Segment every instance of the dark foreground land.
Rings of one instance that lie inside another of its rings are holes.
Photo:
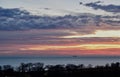
[[[26,63],[20,63],[22,64],[18,67],[13,67],[9,65],[0,66],[0,77],[120,77],[120,63],[118,62],[116,63],[107,64],[104,66],[97,66],[93,67],[92,65],[84,66],[83,64],[77,65],[70,64],[64,65],[50,65],[44,66],[44,64],[42,63],[30,63],[24,64]]]

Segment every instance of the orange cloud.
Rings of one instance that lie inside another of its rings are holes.
[[[28,45],[22,48],[19,49],[22,50],[35,50],[37,51],[40,50],[38,51],[43,50],[95,50],[106,49],[119,48],[120,48],[120,45],[118,44],[84,44],[78,45],[79,44],[75,45],[67,45],[69,46],[65,45],[56,45],[58,46],[52,45]]]
[[[113,31],[114,30],[108,31],[96,31],[95,33],[91,34],[81,34],[81,32],[77,31],[79,30],[75,31],[65,30],[66,31],[61,30],[57,31],[49,30],[43,30],[39,31],[26,31],[21,34],[21,32],[16,32],[8,33],[8,32],[3,35],[6,35],[0,38],[5,40],[0,40],[0,55],[5,54],[24,54],[28,55],[30,54],[32,55],[36,54],[38,55],[47,54],[66,55],[120,55],[120,34],[119,30]],[[71,36],[71,35],[76,37],[62,38],[65,37]],[[7,34],[9,34],[9,38],[8,36]],[[4,33],[0,33],[1,34],[2,34]],[[32,37],[31,35],[32,33]],[[24,39],[23,37],[24,35]],[[82,35],[79,35],[80,34]]]

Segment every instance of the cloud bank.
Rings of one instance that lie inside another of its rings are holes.
[[[108,16],[96,15],[87,13],[81,14],[75,16],[71,15],[59,16],[55,17],[45,16],[38,16],[32,15],[28,12],[25,10],[21,10],[18,8],[12,9],[0,8],[0,30],[12,31],[17,30],[22,30],[39,29],[72,29],[77,28],[81,29],[86,28],[92,29],[97,28],[101,28],[99,29],[106,27],[109,29],[110,28],[115,29],[113,28],[119,29],[120,23],[120,16]]]
[[[8,9],[0,7],[0,16],[3,17],[11,17],[22,16],[29,15],[29,12],[25,11],[26,10],[21,10],[18,8]]]
[[[116,13],[120,13],[120,6],[118,5],[108,4],[110,5],[105,5],[99,4],[103,2],[99,1],[96,1],[98,2],[94,2],[83,4],[86,6],[91,7],[96,10],[100,9],[108,12]]]

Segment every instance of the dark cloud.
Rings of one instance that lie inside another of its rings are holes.
[[[46,10],[51,10],[51,8],[43,8]]]
[[[0,17],[11,17],[22,16],[29,15],[29,12],[25,11],[26,10],[21,10],[18,8],[11,9],[7,9],[0,7]]]
[[[98,3],[103,3],[101,1],[97,1],[97,2],[86,3],[85,6],[91,7],[96,10],[99,9],[109,12],[116,13],[120,13],[120,6],[118,5],[112,5],[114,4],[106,5],[102,5]]]
[[[16,30],[22,30],[39,29],[71,29],[78,28],[76,29],[81,28],[79,29],[87,28],[92,29],[94,28],[90,26],[94,26],[100,28],[101,28],[102,25],[102,29],[104,25],[115,26],[120,26],[120,16],[105,16],[90,14],[81,14],[77,16],[74,16],[68,15],[60,17],[61,16],[56,17],[42,16],[38,16],[32,15],[28,12],[24,10],[21,10],[17,8],[13,9],[8,9],[0,8],[0,30],[7,30],[11,31]]]

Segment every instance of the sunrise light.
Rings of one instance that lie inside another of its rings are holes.
[[[60,38],[76,38],[89,37],[120,37],[120,30],[105,30],[107,31],[103,30],[97,30],[94,34],[80,35],[77,34],[77,35],[64,36]]]

